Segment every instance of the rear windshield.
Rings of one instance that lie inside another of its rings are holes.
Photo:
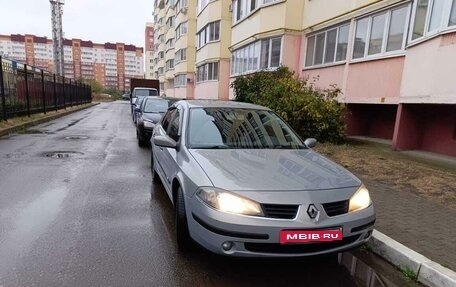
[[[144,107],[144,112],[147,113],[162,113],[166,112],[169,106],[169,101],[165,100],[153,99],[147,99],[147,100]]]
[[[139,89],[135,91],[135,96],[139,97],[144,96],[158,96],[158,91],[154,89]]]
[[[266,110],[241,109],[233,108],[193,108],[190,113],[190,117],[188,129],[188,139],[190,148],[201,149],[220,149],[224,148],[235,149],[299,149],[306,148],[298,136],[289,128],[287,124],[274,113]]]

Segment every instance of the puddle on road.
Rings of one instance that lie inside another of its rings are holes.
[[[354,279],[357,286],[377,287],[403,287],[412,286],[421,287],[422,285],[407,278],[397,269],[393,266],[376,255],[361,248],[350,252],[339,253],[338,258],[339,264],[345,267]]]
[[[1,238],[0,253],[0,258],[8,258],[8,260],[0,260],[0,270],[5,270],[14,265],[17,258],[26,253],[31,244],[41,236],[46,230],[46,229],[57,216],[61,208],[62,203],[67,194],[67,190],[65,186],[55,186],[42,193],[39,197],[30,203],[24,206],[19,206],[12,208],[19,210],[19,213],[15,216],[11,225],[16,228],[7,234],[5,238]]]
[[[49,158],[55,158],[57,159],[66,158],[79,155],[83,155],[84,154],[80,152],[70,151],[52,151],[50,152],[46,152],[42,153],[42,156]]]
[[[45,130],[27,129],[29,130],[22,131],[19,133],[24,134],[54,134],[56,133]]]
[[[69,140],[82,140],[90,138],[87,136],[73,135],[71,136],[65,136],[64,139]]]

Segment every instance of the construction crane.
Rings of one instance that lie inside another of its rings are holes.
[[[62,21],[64,0],[50,0],[51,8],[52,27],[53,43],[53,53],[55,73],[59,75],[64,75],[64,65],[63,30]]]

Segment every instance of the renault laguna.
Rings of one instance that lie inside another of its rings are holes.
[[[180,101],[170,107],[160,122],[155,126],[151,140],[151,161],[152,179],[154,183],[162,182],[166,191],[174,206],[176,218],[176,238],[178,250],[186,252],[195,242],[214,253],[232,256],[259,257],[284,257],[318,255],[355,248],[365,243],[371,236],[376,216],[368,190],[353,174],[312,150],[317,141],[312,138],[303,141],[277,114],[265,107],[245,103],[218,101]]]

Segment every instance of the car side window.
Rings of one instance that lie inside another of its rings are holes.
[[[179,110],[175,109],[175,114],[170,123],[169,128],[167,133],[169,137],[170,137],[177,142],[179,139],[179,132],[180,118],[180,114]]]
[[[176,112],[176,109],[169,109],[164,116],[161,124],[164,131],[167,132],[169,125],[170,122]]]

